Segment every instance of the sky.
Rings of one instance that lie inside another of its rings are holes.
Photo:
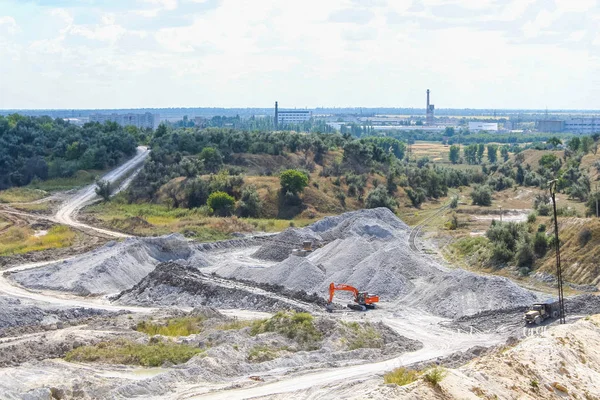
[[[600,0],[164,0],[0,0],[0,109],[49,109],[176,107],[271,107],[276,99],[282,107],[425,107],[425,92],[429,87],[435,108],[473,108],[600,109]]]

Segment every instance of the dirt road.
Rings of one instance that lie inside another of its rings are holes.
[[[55,214],[54,219],[56,222],[82,229],[89,229],[114,237],[129,237],[129,235],[100,228],[84,224],[77,221],[75,217],[78,211],[91,201],[98,197],[95,191],[96,185],[92,184],[81,190],[75,195],[62,204]],[[119,167],[111,171],[102,177],[101,179],[114,184],[120,180],[133,170],[139,167],[151,153],[146,146],[138,146],[136,156]]]

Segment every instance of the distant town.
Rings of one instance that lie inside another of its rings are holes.
[[[209,125],[208,121],[215,118],[222,120],[221,126],[236,126],[234,122],[227,119],[246,120],[270,120],[269,127],[274,130],[301,124],[311,121],[321,121],[334,130],[341,131],[352,126],[367,127],[370,132],[391,130],[404,131],[442,132],[447,128],[461,129],[473,132],[504,133],[523,133],[532,132],[586,134],[600,132],[600,110],[484,109],[452,109],[436,108],[431,102],[432,92],[427,88],[425,107],[421,109],[417,108],[290,108],[280,107],[278,102],[271,108],[188,108],[65,110],[0,110],[0,115],[8,115],[14,113],[31,116],[40,116],[45,115],[55,118],[61,118],[79,126],[89,122],[115,122],[123,126],[134,126],[141,129],[156,129],[161,122],[170,123],[184,122],[183,126],[205,127]]]

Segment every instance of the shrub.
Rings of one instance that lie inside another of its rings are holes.
[[[209,187],[208,183],[204,180],[200,178],[190,179],[186,186],[185,191],[185,195],[188,208],[196,208],[205,205],[210,194]]]
[[[471,197],[473,201],[473,204],[483,206],[490,206],[492,202],[492,193],[489,187],[484,185],[476,185],[473,189],[471,193]]]
[[[512,251],[508,249],[504,243],[497,243],[493,245],[490,261],[495,264],[501,264],[506,263],[512,260],[513,256],[514,255]]]
[[[386,207],[393,211],[396,208],[397,204],[393,197],[389,195],[385,187],[380,186],[370,191],[367,196],[365,206],[368,208]]]
[[[447,372],[443,367],[437,366],[430,369],[424,374],[423,379],[430,384],[435,387],[439,387],[440,382],[444,379],[447,374]]]
[[[414,190],[410,188],[406,188],[405,191],[410,200],[414,207],[419,208],[422,203],[426,200],[426,195],[424,190],[420,188],[418,188]]]
[[[538,228],[537,231],[539,232],[543,232],[545,233],[547,229],[546,225],[544,224],[540,224],[539,226],[538,224]]]
[[[100,180],[96,182],[97,187],[96,185],[95,191],[97,195],[101,197],[105,201],[109,201],[110,199],[111,191],[112,191],[110,182],[105,180]]]
[[[281,173],[280,178],[280,182],[283,193],[290,192],[296,194],[301,193],[308,184],[308,177],[300,171],[292,169],[290,169]]]
[[[235,203],[235,199],[231,196],[224,192],[218,192],[213,192],[208,198],[207,202],[208,206],[212,209],[214,213],[220,216],[227,216],[232,214],[233,208]]]
[[[255,345],[249,352],[247,358],[248,361],[254,363],[259,363],[275,359],[278,355],[277,351],[267,346],[261,345]]]
[[[149,335],[178,336],[188,336],[192,334],[200,333],[202,329],[202,322],[205,318],[198,316],[194,317],[187,317],[170,319],[164,324],[160,324],[149,321],[143,321],[137,324],[136,329],[137,331],[145,333]]]
[[[276,332],[290,339],[294,340],[307,349],[313,349],[317,348],[317,344],[322,338],[322,334],[316,328],[311,314],[303,312],[298,313],[293,311],[280,311],[271,318],[254,322],[249,333],[253,336],[268,332]]]
[[[157,367],[162,365],[166,362],[177,364],[184,363],[203,350],[188,345],[169,342],[163,342],[143,344],[138,343],[125,339],[118,339],[116,340],[101,342],[95,345],[79,347],[67,353],[65,357],[66,361],[85,362],[98,362],[115,364],[136,365],[148,367]]]
[[[548,204],[541,204],[537,207],[537,211],[538,215],[542,216],[546,216],[550,215],[551,208],[550,207]]]
[[[587,228],[584,228],[579,232],[578,237],[578,241],[580,246],[583,247],[592,239],[592,234],[591,230]]]
[[[458,205],[459,200],[458,196],[454,196],[451,201],[450,204],[450,208],[455,209],[459,206]]]
[[[261,209],[262,206],[260,198],[254,186],[247,186],[243,191],[237,208],[237,212],[240,216],[245,217],[259,217]]]
[[[404,368],[404,367],[394,369],[393,371],[384,374],[384,383],[389,384],[395,384],[401,386],[407,385],[411,383],[416,381],[418,377],[417,371]]]
[[[538,215],[534,212],[530,213],[529,213],[527,217],[527,222],[531,224],[535,223],[537,216]]]
[[[545,225],[543,231],[538,231],[535,236],[534,238],[534,242],[533,247],[535,255],[539,258],[540,258],[544,257],[548,249],[548,240],[545,233]]]
[[[214,148],[210,147],[205,147],[200,153],[198,157],[203,163],[205,169],[209,172],[213,173],[218,171],[221,167],[223,163],[222,157],[219,151]]]
[[[517,250],[515,255],[515,259],[518,267],[531,267],[533,264],[535,258],[531,243],[528,236],[524,236],[519,242],[517,246]]]

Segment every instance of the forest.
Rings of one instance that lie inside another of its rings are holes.
[[[0,190],[16,186],[27,185],[35,179],[44,180],[52,178],[69,177],[79,170],[103,170],[115,166],[135,153],[137,144],[136,139],[129,129],[125,129],[114,123],[99,124],[89,123],[80,128],[62,120],[48,117],[32,117],[13,114],[6,117],[0,116]]]

